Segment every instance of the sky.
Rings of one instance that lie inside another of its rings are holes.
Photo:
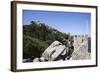
[[[85,34],[83,35],[88,34],[90,37],[91,33],[90,35],[91,31],[90,32],[91,28],[91,14],[89,13],[84,13],[80,12],[82,13],[76,12],[60,12],[56,11],[58,12],[54,11],[42,11],[28,10],[23,10],[23,20],[22,18],[23,22],[23,25],[29,25],[30,23],[30,21],[40,21],[41,23],[45,23],[45,24],[54,28],[60,31],[65,33],[69,33],[73,35],[81,35]]]

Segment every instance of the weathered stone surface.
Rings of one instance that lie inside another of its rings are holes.
[[[73,60],[86,60],[91,58],[91,54],[88,50],[88,45],[89,47],[88,42],[88,37],[84,36],[78,36],[73,38],[75,39],[73,40],[74,42],[73,47],[74,45],[74,53],[73,51],[71,55],[69,55],[69,51],[70,41],[69,44],[68,43],[67,47],[58,41],[54,41],[42,54],[40,58],[36,58],[32,61],[34,62],[38,62],[51,61],[58,61]]]
[[[36,58],[32,61],[35,62],[39,62],[39,58]]]
[[[58,41],[55,41],[43,52],[42,57],[49,61],[52,61],[57,60],[58,57],[62,54],[62,55],[67,53],[67,48],[64,46],[66,45],[64,45]],[[61,59],[60,57],[59,59]]]
[[[92,58],[91,57],[89,52],[88,51],[88,37],[86,36],[80,37],[82,36],[75,38],[74,41],[74,51],[72,55],[72,60],[84,60]]]

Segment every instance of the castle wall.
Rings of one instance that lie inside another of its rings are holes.
[[[76,35],[73,37],[74,41],[74,45],[73,43],[74,47],[74,51],[72,55],[72,59],[75,60],[89,59],[90,59],[90,53],[88,51],[89,47],[87,46],[89,45],[88,42],[88,36],[86,35]]]

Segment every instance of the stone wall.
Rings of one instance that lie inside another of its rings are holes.
[[[75,35],[74,37],[73,35],[74,42],[73,46],[74,44],[74,49],[77,49],[80,45],[81,44],[85,42],[88,42],[88,36],[86,35]]]
[[[74,41],[74,45],[73,43],[74,47],[74,51],[72,55],[72,59],[75,60],[81,60],[86,59],[90,59],[90,53],[88,52],[89,46],[88,48],[89,45],[88,40],[88,36],[86,35],[75,35],[74,37],[73,35]]]

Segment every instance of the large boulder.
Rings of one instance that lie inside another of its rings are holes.
[[[54,41],[43,53],[41,57],[42,57],[46,60],[49,61],[62,60],[60,59],[64,60],[67,56],[68,48],[65,48],[67,47],[58,41]]]

